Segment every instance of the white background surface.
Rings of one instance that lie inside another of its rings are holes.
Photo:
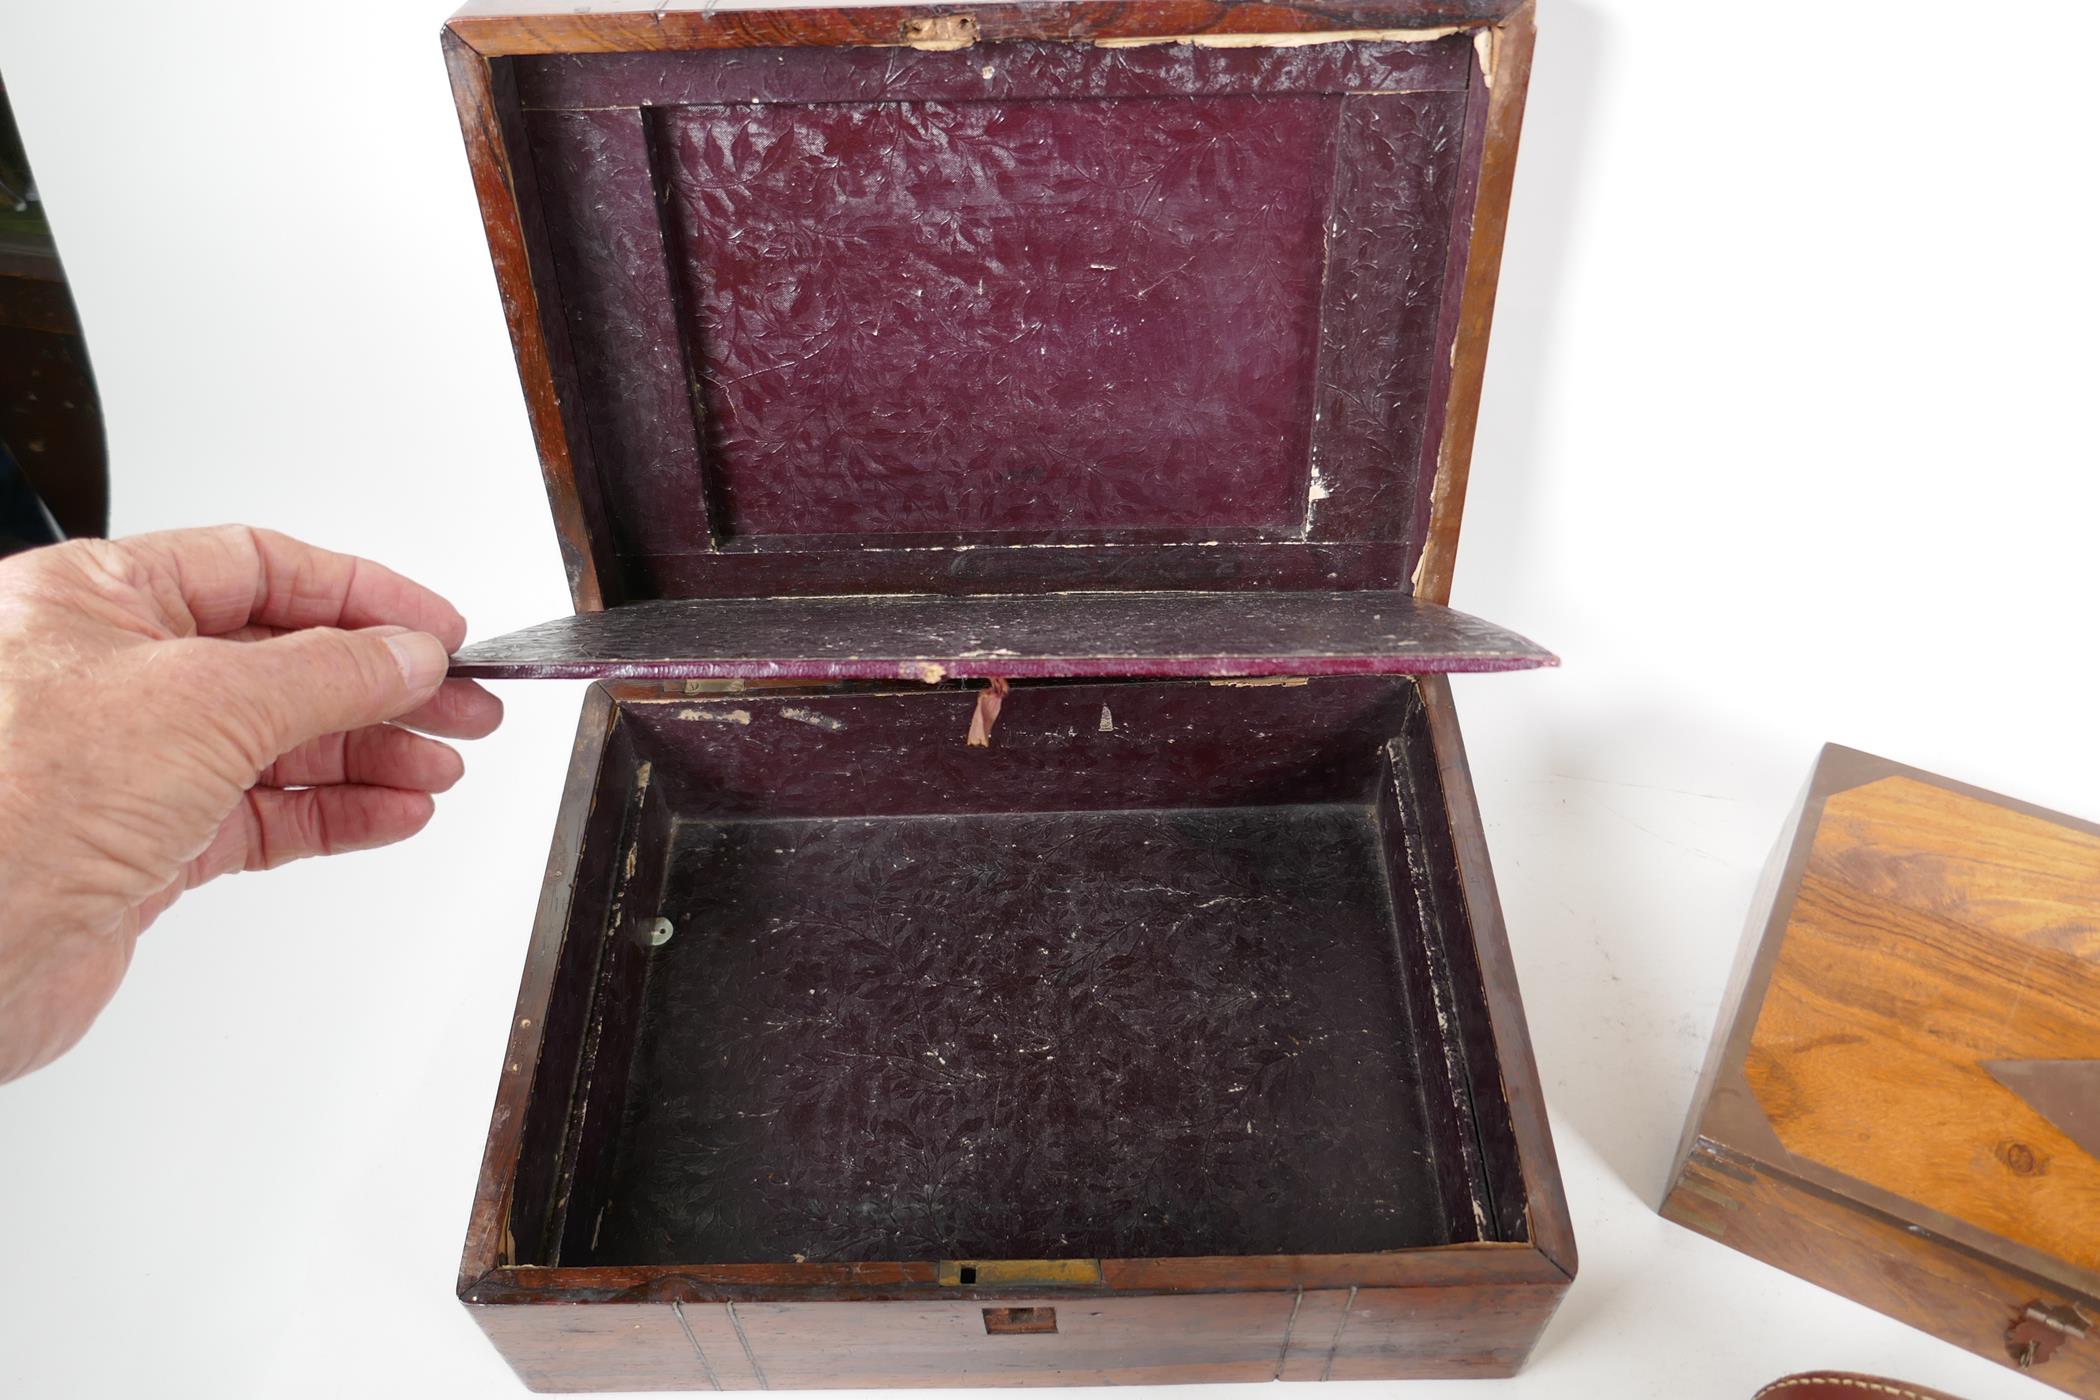
[[[1758,871],[1823,740],[1837,740],[2089,817],[2100,817],[2095,627],[2095,96],[2084,67],[2100,45],[2100,5],[1986,24],[1970,0],[1827,13],[1752,3],[1546,0],[1455,601],[1557,647],[1564,670],[1459,681],[1458,694],[1583,1255],[1580,1281],[1520,1380],[1405,1388],[1405,1396],[1741,1397],[1791,1368],[1879,1369],[1982,1400],[2054,1393],[1661,1221],[1653,1213]],[[10,1396],[505,1396],[522,1392],[451,1295],[454,1271],[581,688],[554,682],[505,686],[511,717],[410,846],[221,883],[181,904],[144,938],[129,982],[85,1044],[58,1065],[0,1092],[0,1392]],[[119,531],[242,518],[379,558],[449,593],[483,636],[568,610],[555,549],[427,0],[341,4],[4,3],[0,60],[63,246],[106,403]]]

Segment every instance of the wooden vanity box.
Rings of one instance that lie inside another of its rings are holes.
[[[591,677],[463,1258],[458,1294],[527,1383],[539,1389],[739,1389],[1508,1375],[1522,1363],[1572,1278],[1576,1255],[1445,674],[1549,664],[1533,643],[1446,607],[1531,43],[1529,5],[1378,1],[1332,5],[1107,4],[733,13],[700,7],[457,16],[444,42],[577,612],[460,653],[458,675]]]
[[[1672,1220],[2075,1395],[2100,1400],[2100,827],[1834,745],[1819,759],[1800,812],[1779,843],[1662,1212]]]

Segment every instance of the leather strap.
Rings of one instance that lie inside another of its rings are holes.
[[[1812,1372],[1792,1375],[1773,1382],[1757,1392],[1753,1400],[1959,1400],[1944,1392],[1924,1388],[1899,1381],[1854,1373]]]

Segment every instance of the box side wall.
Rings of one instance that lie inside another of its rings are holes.
[[[1431,488],[1423,508],[1423,549],[1410,570],[1414,594],[1437,603],[1449,601],[1485,373],[1487,354],[1535,40],[1534,0],[1522,0],[1501,12],[1496,23],[1475,36],[1485,82],[1475,87],[1467,139],[1479,142],[1479,161],[1467,160],[1472,204],[1460,211],[1462,243],[1451,259],[1456,295],[1446,293],[1447,314],[1456,318],[1447,388],[1433,470],[1423,473]]]
[[[2013,1269],[1852,1203],[1793,1181],[1695,1135],[1690,1153],[1680,1164],[1661,1210],[1665,1217],[1760,1260],[2013,1369],[2006,1333],[2030,1303],[2078,1305],[2088,1317],[2100,1317],[2100,1301]],[[2054,1357],[2024,1373],[2086,1400],[2100,1400],[2100,1336],[2066,1342]]]
[[[720,1387],[703,1366],[699,1352],[681,1324],[676,1305],[668,1303],[632,1304],[500,1306],[469,1305],[469,1312],[519,1378],[531,1391],[546,1392],[715,1390]]]
[[[1360,1290],[1348,1304],[1346,1322],[1330,1348],[1329,1360],[1320,1380],[1479,1379],[1510,1377],[1520,1372],[1565,1295],[1569,1284],[1557,1284],[1426,1290],[1416,1289]]]
[[[547,1105],[566,1122],[555,1189],[536,1256],[520,1261],[549,1264],[586,1256],[603,1214],[605,1185],[616,1151],[639,1027],[651,934],[670,850],[673,813],[663,785],[652,780],[660,768],[636,738],[621,708],[623,743],[608,757],[602,789],[613,796],[604,823],[593,827],[589,839],[609,849],[612,870],[590,889],[580,889],[571,937],[579,946],[572,982],[557,995],[583,1009],[585,1029],[566,1096]]]
[[[1578,1264],[1577,1250],[1514,965],[1500,907],[1478,805],[1447,677],[1429,675],[1418,680],[1447,825],[1451,838],[1487,1014],[1469,1046],[1470,1063],[1497,1069],[1513,1152],[1487,1144],[1486,1164],[1506,1163],[1499,1178],[1489,1177],[1506,1238],[1525,1238],[1567,1278],[1573,1279]]]
[[[1744,1070],[1749,1049],[1786,943],[1787,930],[1829,798],[1892,776],[1975,792],[1881,758],[1833,745],[1824,749],[1765,872],[1724,1001],[1714,1042],[1696,1092],[1661,1214],[1777,1267],[2010,1367],[2006,1331],[2028,1304],[2075,1301],[2094,1317],[2096,1289],[2073,1267],[1793,1154],[1785,1147],[1753,1095]],[[2055,1358],[2029,1374],[2080,1395],[2100,1394],[2100,1350],[2089,1340],[2066,1344]]]
[[[1495,1064],[1477,1064],[1467,1043],[1469,1030],[1492,1050],[1485,1002],[1449,831],[1440,827],[1447,813],[1436,785],[1434,753],[1419,704],[1413,707],[1401,735],[1385,745],[1376,810],[1400,943],[1409,1011],[1422,1051],[1424,1105],[1432,1125],[1436,1163],[1455,1240],[1522,1239],[1523,1233],[1519,1163]],[[1512,1193],[1511,1210],[1497,1210],[1491,1180]]]
[[[620,598],[607,590],[616,580],[614,563],[598,546],[604,532],[603,512],[587,437],[562,414],[564,392],[573,401],[573,361],[565,335],[545,333],[536,288],[551,280],[551,269],[537,250],[543,246],[538,195],[529,163],[511,159],[522,142],[514,83],[473,46],[456,22],[443,33],[443,46],[469,164],[533,432],[568,585],[576,611],[599,610]]]
[[[941,1301],[534,1304],[476,1305],[475,1318],[527,1385],[538,1391],[1005,1387],[1487,1377],[1511,1375],[1521,1366],[1566,1289],[1565,1285],[1479,1285],[1442,1288],[1348,1289],[1125,1297],[1056,1296]]]
[[[706,819],[904,816],[1365,802],[1371,799],[1378,748],[1413,703],[1407,679],[1367,677],[1262,685],[1127,681],[1074,684],[1017,682],[1001,703],[983,748],[966,743],[981,692],[956,688],[779,696],[749,693],[627,705],[624,709],[680,818]]]
[[[462,1292],[489,1271],[515,1261],[517,1222],[544,1219],[552,1190],[565,1114],[539,1106],[555,1095],[541,1091],[542,1080],[569,1083],[584,1030],[583,1011],[576,998],[559,995],[565,971],[564,948],[579,894],[611,881],[610,851],[586,839],[600,803],[619,799],[605,791],[608,747],[614,744],[614,706],[602,687],[592,687],[583,704],[506,1046],[458,1282]],[[578,914],[586,924],[593,918],[587,907]]]

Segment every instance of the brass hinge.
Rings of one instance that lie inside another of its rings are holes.
[[[2029,1369],[2048,1361],[2065,1342],[2083,1339],[2093,1324],[2075,1304],[2068,1303],[2052,1308],[2037,1300],[2028,1304],[2008,1328],[2006,1338],[2009,1353],[2013,1361],[2022,1369]]]

